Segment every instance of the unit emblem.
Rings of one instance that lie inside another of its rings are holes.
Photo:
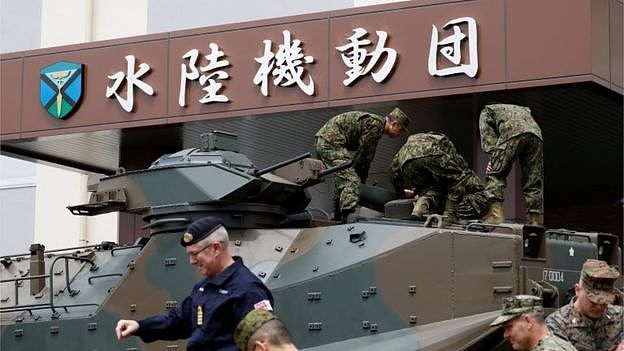
[[[83,65],[78,63],[60,61],[49,66],[45,67],[40,70],[40,101],[42,105],[50,115],[58,119],[63,119],[69,116],[70,113],[75,110],[80,100],[82,95]]]

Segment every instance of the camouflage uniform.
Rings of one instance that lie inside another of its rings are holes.
[[[453,144],[445,135],[436,133],[420,133],[411,135],[392,160],[389,169],[390,180],[398,193],[403,193],[403,189],[410,189],[414,188],[419,197],[419,202],[424,198],[427,203],[428,212],[439,212],[445,202],[445,214],[452,218],[479,218],[488,211],[489,204],[484,192],[484,185],[460,154],[458,154]]]
[[[564,336],[580,351],[594,350],[599,351],[607,351],[614,348],[624,340],[624,311],[622,306],[611,305],[615,298],[614,282],[619,275],[618,271],[601,260],[588,259],[583,266],[580,283],[590,301],[599,304],[607,304],[606,309],[600,318],[595,320],[586,316],[574,306],[576,298],[567,305],[554,312],[546,318],[546,324],[554,333]]]
[[[522,171],[522,184],[527,213],[542,213],[543,203],[543,142],[541,130],[531,115],[530,109],[522,106],[503,104],[491,104],[484,107],[480,114],[479,123],[482,147],[485,152],[491,155],[491,165],[492,169],[486,176],[486,192],[489,199],[500,202],[504,200],[503,196],[506,185],[506,180],[515,160],[519,159]]]
[[[524,314],[529,314],[538,313],[543,314],[543,300],[539,297],[531,295],[518,295],[503,299],[503,309],[501,315],[496,318],[489,326],[498,326],[515,318],[519,317]],[[572,344],[549,331],[545,336],[540,339],[534,347],[528,351],[576,351]]]
[[[550,331],[549,334],[538,342],[538,344],[529,351],[576,351],[576,348],[566,340],[559,337],[555,335]]]
[[[579,351],[588,351],[592,350],[601,351],[607,351],[614,347],[624,338],[622,321],[624,317],[622,306],[608,305],[606,310],[599,320],[595,321],[584,315],[574,308],[575,298],[572,302],[549,315],[546,320],[546,324],[553,332],[566,337]]]
[[[339,201],[341,211],[354,209],[359,201],[359,183],[365,183],[370,165],[373,159],[377,145],[384,132],[385,121],[384,117],[364,112],[354,111],[338,115],[329,120],[316,134],[316,153],[319,158],[328,168],[342,164],[352,159],[349,151],[355,151],[352,167],[338,172],[334,173],[334,198]]]

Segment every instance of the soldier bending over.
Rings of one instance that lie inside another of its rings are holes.
[[[522,187],[526,204],[527,222],[532,225],[539,225],[543,206],[543,142],[541,130],[531,115],[531,110],[527,107],[505,104],[489,104],[484,107],[480,114],[479,125],[483,150],[490,155],[490,160],[486,169],[486,192],[492,203],[489,215],[485,219],[486,223],[498,224],[504,221],[503,206],[503,196],[506,185],[506,180],[515,160],[519,160],[522,172]]]
[[[444,208],[444,214],[451,222],[463,222],[464,220],[481,218],[489,208],[489,203],[484,191],[484,185],[460,154],[456,150],[454,145],[445,135],[431,132],[411,135],[392,160],[389,169],[390,180],[398,193],[410,197],[412,188],[418,197],[415,203],[412,215],[418,218],[434,213],[439,213]]]
[[[383,134],[387,134],[392,138],[396,138],[406,130],[409,120],[405,113],[397,107],[384,117],[366,112],[353,111],[340,114],[330,119],[316,134],[316,154],[326,167],[333,167],[344,163],[353,160],[353,164],[350,168],[335,173],[334,184],[334,202],[335,206],[334,219],[345,219],[348,214],[354,211],[359,201],[359,183],[365,183],[372,160],[378,143]],[[355,152],[352,158],[350,151]]]

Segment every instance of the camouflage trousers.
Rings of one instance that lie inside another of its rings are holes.
[[[515,161],[519,160],[522,175],[521,180],[523,192],[526,204],[526,213],[542,213],[543,205],[543,142],[536,136],[532,134],[522,134],[507,141],[494,150],[491,156],[491,161],[492,170],[486,176],[486,193],[489,199],[493,201],[503,201],[507,178]]]
[[[339,203],[339,209],[342,212],[354,209],[357,205],[359,201],[359,187],[361,180],[352,166],[347,169],[334,173],[334,202]],[[318,158],[322,161],[327,168],[339,165],[351,160],[351,155],[345,148],[337,147],[325,141],[323,138],[317,137],[316,140],[315,150]]]
[[[477,219],[486,214],[489,209],[490,203],[484,192],[484,184],[468,166],[464,159],[459,154],[445,154],[414,159],[407,161],[402,167],[403,178],[407,187],[413,187],[421,199],[421,203],[425,202],[429,213],[443,213],[451,218],[468,219]]]

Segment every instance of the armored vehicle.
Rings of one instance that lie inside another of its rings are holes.
[[[143,343],[138,337],[117,341],[113,329],[119,318],[134,319],[165,313],[183,300],[199,277],[178,243],[188,223],[207,215],[221,217],[230,233],[232,253],[242,257],[247,266],[270,287],[275,299],[275,312],[284,320],[300,350],[505,350],[501,330],[487,326],[499,314],[502,298],[518,293],[543,296],[546,307],[554,308],[568,301],[585,258],[598,258],[617,265],[622,259],[616,236],[605,233],[582,233],[562,229],[556,230],[511,223],[492,225],[477,222],[466,225],[449,224],[440,216],[430,216],[425,222],[410,219],[411,200],[398,200],[380,188],[362,187],[362,200],[376,215],[350,215],[347,223],[333,222],[325,212],[309,208],[309,187],[320,182],[336,169],[325,169],[319,161],[302,155],[259,171],[247,157],[239,152],[234,134],[209,133],[202,136],[202,146],[160,157],[148,169],[121,173],[102,179],[87,204],[68,207],[75,215],[95,215],[117,210],[142,215],[150,234],[127,247],[108,242],[86,247],[49,251],[34,243],[27,254],[1,258],[1,350],[154,350],[185,350],[185,340]]]

